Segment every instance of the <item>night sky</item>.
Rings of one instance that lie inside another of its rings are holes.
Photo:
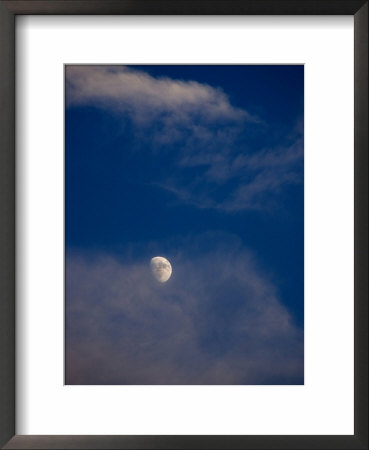
[[[66,66],[65,158],[66,332],[66,384],[303,384],[304,264],[304,160],[303,154],[304,124],[304,66],[211,65],[91,66]],[[171,262],[173,273],[167,283],[159,283],[150,272],[150,259],[160,254]]]

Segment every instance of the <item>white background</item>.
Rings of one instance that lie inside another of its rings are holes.
[[[353,16],[200,17],[116,16],[109,17],[47,16],[17,16],[17,23],[17,299],[17,434],[353,434]],[[63,186],[64,119],[63,100],[63,63],[200,63],[305,64],[305,386],[63,386],[63,303],[64,299]]]

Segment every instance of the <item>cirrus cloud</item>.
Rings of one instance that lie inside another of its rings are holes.
[[[68,107],[93,106],[131,121],[135,134],[135,143],[129,148],[125,145],[124,152],[138,152],[147,160],[161,158],[165,159],[166,174],[156,169],[150,173],[151,179],[136,180],[140,182],[150,183],[172,193],[177,201],[186,203],[202,209],[213,209],[228,213],[256,210],[269,210],[274,207],[281,193],[291,185],[297,185],[303,183],[303,124],[296,118],[299,125],[290,135],[283,138],[286,144],[272,147],[249,148],[247,140],[248,127],[257,128],[259,133],[265,133],[267,125],[244,109],[232,105],[229,98],[222,89],[194,81],[173,79],[166,77],[154,77],[143,71],[124,66],[67,65],[66,70],[66,103]]]
[[[146,73],[123,66],[81,66],[67,65],[66,70],[66,96],[67,106],[86,105],[93,105],[118,111],[129,113],[134,120],[140,123],[155,120],[159,117],[175,122],[188,123],[196,119],[207,122],[230,120],[256,120],[247,112],[231,105],[227,96],[221,89],[212,87],[206,84],[193,81],[174,80],[169,78],[155,78]]]

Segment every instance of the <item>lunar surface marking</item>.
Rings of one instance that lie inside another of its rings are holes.
[[[172,267],[170,263],[166,258],[159,256],[152,258],[150,264],[151,270],[156,280],[162,283],[166,282],[171,277],[172,271]]]

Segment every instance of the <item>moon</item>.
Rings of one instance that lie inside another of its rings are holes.
[[[172,267],[169,261],[165,258],[160,256],[157,256],[152,258],[150,264],[151,270],[153,274],[157,281],[164,283],[171,277],[172,271]]]

